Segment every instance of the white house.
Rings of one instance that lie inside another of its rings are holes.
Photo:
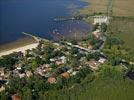
[[[98,24],[97,23],[100,25],[103,23],[109,24],[109,17],[105,16],[96,16],[92,17],[94,18],[94,24]]]
[[[103,64],[106,60],[105,58],[101,58],[100,56],[100,60],[99,58],[98,62]]]

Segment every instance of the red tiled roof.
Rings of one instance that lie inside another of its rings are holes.
[[[21,100],[20,96],[16,94],[15,94],[14,95],[13,94],[11,98],[13,99],[11,100]]]
[[[52,84],[56,83],[56,81],[57,81],[55,77],[49,77],[48,80],[49,83]]]
[[[65,78],[69,78],[70,76],[71,75],[67,72],[65,72],[60,75],[63,76]]]

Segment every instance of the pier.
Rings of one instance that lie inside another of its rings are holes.
[[[23,32],[21,33],[27,36],[29,36],[33,38],[38,42],[40,42],[42,40],[48,42],[49,42],[49,40],[36,36],[29,33]]]
[[[83,20],[84,18],[88,18],[94,15],[92,14],[88,14],[86,15],[82,15],[72,16],[64,17],[60,17],[54,18],[54,21],[63,21],[76,20]]]

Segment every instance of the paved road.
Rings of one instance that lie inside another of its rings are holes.
[[[91,50],[87,48],[81,47],[83,46],[75,45],[71,44],[73,43],[67,42],[65,40],[64,44],[65,43],[69,46],[77,48],[83,50],[87,52],[99,52],[101,50]]]

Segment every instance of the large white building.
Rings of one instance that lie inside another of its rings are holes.
[[[109,17],[105,16],[96,16],[92,17],[94,18],[94,24],[98,24],[97,23],[100,25],[103,23],[109,24]]]

